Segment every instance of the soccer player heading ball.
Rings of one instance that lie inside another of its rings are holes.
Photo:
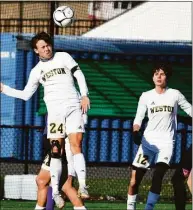
[[[58,207],[61,208],[64,203],[61,198],[58,191],[58,185],[62,168],[61,163],[61,156],[63,148],[64,138],[67,133],[70,143],[70,148],[73,154],[74,167],[80,184],[79,188],[80,194],[88,194],[85,183],[86,175],[85,159],[81,151],[81,145],[83,134],[85,131],[84,127],[83,114],[87,112],[90,107],[90,102],[88,96],[88,90],[84,75],[75,61],[67,52],[53,52],[53,46],[51,37],[46,32],[42,32],[32,37],[31,44],[33,49],[40,59],[38,63],[31,71],[27,84],[23,90],[17,90],[5,85],[1,84],[1,92],[7,95],[25,100],[29,99],[37,89],[40,83],[44,86],[44,101],[45,101],[48,113],[48,127],[47,136],[50,140],[51,148],[51,157],[50,166],[51,182],[53,190],[53,197]],[[78,91],[76,90],[73,77],[75,77],[79,87],[81,96],[81,100]]]
[[[136,144],[140,145],[132,165],[132,173],[128,191],[127,210],[136,210],[136,200],[140,183],[147,169],[151,164],[155,164],[155,169],[150,190],[148,196],[145,210],[152,210],[157,202],[159,198],[161,190],[162,180],[169,166],[173,151],[173,147],[175,142],[175,136],[177,128],[177,111],[179,105],[190,117],[192,112],[191,104],[187,102],[187,101],[180,91],[168,87],[167,85],[168,81],[172,74],[170,65],[166,64],[157,64],[153,69],[153,81],[155,85],[155,88],[142,94],[139,100],[137,111],[133,126],[133,137]],[[146,110],[148,115],[148,123],[142,138],[139,133],[142,122],[145,116]]]

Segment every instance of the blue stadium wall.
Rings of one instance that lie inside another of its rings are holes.
[[[32,51],[17,50],[17,40],[16,35],[12,34],[1,34],[1,81],[6,84],[17,89],[23,89],[27,81],[29,74],[37,59]],[[29,101],[25,102],[22,100],[10,97],[8,97],[1,93],[1,125],[42,125],[44,120],[42,116],[38,116],[36,113],[38,102],[38,97],[37,92]],[[0,153],[2,158],[10,158],[24,159],[24,154],[23,152],[24,148],[24,139],[25,137],[23,131],[20,129],[1,129],[1,149]],[[29,141],[31,145],[33,143],[34,146],[31,152],[33,160],[39,160],[41,157],[42,144],[41,142],[42,134],[31,132]]]
[[[96,162],[131,163],[134,156],[137,150],[137,146],[132,143],[130,130],[132,127],[132,120],[126,119],[122,120],[118,118],[111,119],[103,117],[103,119],[95,117],[90,119],[88,124],[89,130],[84,137],[83,146],[83,151],[88,162]],[[64,49],[65,51],[74,52],[72,56],[76,59],[78,55],[83,58],[98,59],[102,56],[106,59],[110,59],[111,55],[116,53],[121,56],[123,55],[147,53],[154,54],[163,54],[163,52],[180,54],[191,55],[192,50],[190,45],[177,45],[174,43],[168,44],[160,42],[154,43],[148,42],[140,45],[138,42],[107,40],[96,40],[77,37],[69,37],[65,38],[61,36],[57,36],[55,39],[55,49]],[[27,81],[31,68],[38,62],[37,58],[32,51],[25,49],[18,49],[22,46],[18,46],[18,40],[15,34],[10,34],[1,34],[1,81],[6,84],[19,89],[23,89]],[[1,94],[1,125],[27,125],[44,126],[44,117],[37,115],[38,106],[38,93],[36,93],[29,101],[25,102],[21,100],[5,96],[6,95]],[[15,158],[19,160],[23,160],[25,154],[23,153],[24,147],[24,131],[20,129],[1,129],[1,158]],[[31,131],[29,137],[29,144],[34,146],[29,148],[29,160],[41,160],[42,148],[42,133]],[[178,133],[176,142],[175,153],[173,160],[174,163],[179,162],[180,158],[181,134]],[[180,129],[185,128],[186,130],[191,131],[192,127],[179,122],[178,127]],[[191,132],[189,132],[187,136],[187,148],[191,143]],[[32,35],[28,34],[25,38],[30,39]],[[102,129],[99,133],[98,128]]]

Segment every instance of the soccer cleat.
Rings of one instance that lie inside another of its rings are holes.
[[[127,210],[136,210],[136,203],[134,202],[129,202],[131,203],[127,204]]]
[[[64,199],[62,198],[60,194],[55,194],[54,193],[53,198],[57,207],[60,209],[64,207],[65,203]]]
[[[83,199],[89,199],[90,197],[89,193],[88,192],[87,188],[90,188],[87,186],[85,187],[80,187],[78,191],[78,197],[81,197]]]

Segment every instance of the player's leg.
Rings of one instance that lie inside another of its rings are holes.
[[[35,209],[36,210],[41,210],[45,209],[46,200],[48,188],[48,185],[50,181],[50,175],[49,171],[46,170],[42,168],[41,169],[39,173],[36,178],[36,182],[38,187],[37,198],[37,203]]]
[[[68,135],[71,143],[71,150],[73,154],[73,160],[75,172],[76,172],[79,184],[79,194],[81,197],[86,199],[90,197],[89,196],[86,185],[86,165],[84,156],[82,152],[81,151],[81,143],[80,143],[82,140],[82,133],[72,133]]]
[[[62,139],[50,139],[51,149],[51,155],[50,166],[51,182],[53,191],[53,195],[55,195],[59,194],[59,182],[62,170],[61,152],[61,147],[62,149],[61,143],[62,145]]]
[[[169,163],[172,156],[173,146],[172,144],[170,145],[162,146],[162,148],[157,148],[157,153],[155,161],[156,165],[155,164],[155,169],[153,175],[152,182],[150,190],[148,194],[147,202],[146,203],[145,210],[153,210],[156,203],[158,202],[160,195],[162,183],[163,178],[165,174],[169,167]]]
[[[59,190],[61,190],[62,186],[63,186],[67,179],[67,167],[66,156],[64,152],[62,155],[62,171],[59,184]],[[47,197],[46,210],[54,210],[54,203],[52,195],[52,189],[51,185],[48,189]],[[60,195],[64,200],[64,197],[61,192]]]
[[[174,197],[176,210],[185,210],[187,195],[186,190],[185,179],[188,179],[192,165],[192,147],[190,146],[187,151],[183,151],[182,157],[180,163],[175,171],[175,172],[172,178],[172,182],[174,191]]]
[[[60,195],[59,190],[59,182],[62,170],[62,162],[61,157],[63,152],[63,148],[65,132],[65,127],[63,122],[65,113],[64,113],[58,109],[57,111],[55,107],[54,108],[54,109],[48,111],[48,133],[46,137],[50,139],[51,150],[50,169],[51,182],[52,190],[52,195],[57,207],[61,209],[63,205],[64,207],[64,202]]]
[[[142,145],[140,145],[136,155],[133,162],[133,171],[132,169],[131,177],[128,189],[127,208],[127,210],[135,210],[136,208],[136,203],[138,192],[139,186],[142,180],[142,179],[146,172],[148,167],[149,167],[153,157],[153,153],[150,151],[145,147]]]
[[[176,210],[185,210],[186,200],[186,190],[185,181],[184,183],[185,179],[181,166],[178,166],[178,167],[175,171],[171,181],[172,181],[174,192],[174,198]]]
[[[154,207],[157,202],[158,202],[160,195],[162,183],[163,178],[169,166],[166,164],[161,162],[156,164],[153,176],[152,183],[150,190],[148,194],[147,202],[146,203],[145,210],[153,210]]]
[[[70,147],[69,139],[67,136],[65,139],[65,150],[67,162],[68,170],[68,175],[71,176],[75,177],[76,175],[75,168],[74,170],[74,165],[73,154]]]
[[[187,184],[191,193],[192,193],[192,171],[191,169],[189,176],[188,177]]]
[[[73,177],[72,176],[68,176],[68,178],[64,185],[63,184],[63,188],[62,189],[69,199],[74,207],[74,210],[78,210],[78,209],[82,210],[86,210],[86,209],[80,197],[77,196],[77,191],[72,185],[72,181]]]
[[[192,144],[188,149],[188,150],[183,151],[182,157],[179,165],[174,174],[172,178],[172,182],[174,190],[174,197],[176,210],[185,210],[187,196],[185,183],[185,179],[187,179],[187,183],[189,187],[189,188],[191,192],[191,177],[190,173],[192,166]]]
[[[182,161],[181,162],[183,173],[185,178],[187,178],[187,183],[190,191],[192,194],[192,143],[187,150],[188,151],[185,151],[182,157]]]
[[[71,152],[73,153],[73,159],[74,167],[78,180],[79,184],[79,188],[80,196],[83,198],[89,198],[89,196],[86,185],[86,165],[84,156],[82,152],[82,146],[83,134],[85,131],[84,127],[84,123],[82,113],[80,109],[78,108],[79,109],[70,110],[70,113],[66,119],[66,132],[68,136],[69,139]]]
[[[139,186],[142,180],[144,175],[145,175],[146,169],[138,168],[133,166],[132,172],[131,173],[131,177],[128,189],[127,206],[127,210],[135,210],[136,208],[136,203],[138,192]]]

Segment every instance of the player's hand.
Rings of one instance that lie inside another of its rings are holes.
[[[133,135],[132,135],[134,143],[137,145],[140,145],[141,144],[142,136],[140,132],[138,131],[133,131]]]
[[[4,91],[3,90],[3,85],[4,87],[3,83],[0,83],[0,92]]]
[[[81,105],[82,113],[87,113],[88,109],[90,109],[90,101],[88,97],[87,96],[83,96],[81,100]]]

